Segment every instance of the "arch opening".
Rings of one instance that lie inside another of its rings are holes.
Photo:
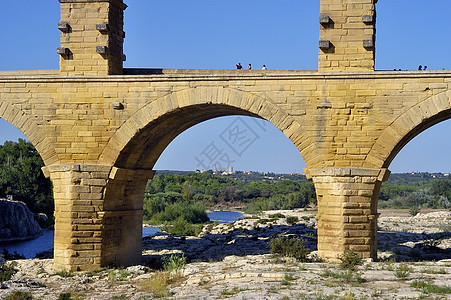
[[[14,200],[12,202],[2,201],[1,217],[2,233],[0,239],[3,243],[2,247],[12,254],[16,252],[26,258],[34,258],[37,253],[50,250],[53,246],[53,231],[42,231],[41,228],[50,228],[54,223],[54,204],[52,184],[49,179],[44,176],[42,169],[44,165],[41,155],[34,146],[21,131],[6,120],[0,118],[0,199]]]
[[[163,151],[177,136],[189,128],[204,121],[218,117],[230,115],[257,116],[250,112],[226,105],[200,104],[177,109],[161,117],[145,126],[124,148],[121,152],[115,164],[116,167],[127,168],[152,169]]]
[[[105,263],[119,256],[118,253],[127,253],[127,257],[134,257],[137,261],[141,255],[142,242],[141,238],[143,215],[147,216],[149,201],[145,200],[146,188],[149,189],[147,178],[139,175],[144,171],[154,169],[155,164],[166,148],[170,147],[171,142],[197,124],[211,122],[207,126],[214,126],[214,119],[226,116],[234,116],[238,118],[252,117],[262,121],[263,118],[254,113],[233,106],[221,104],[198,104],[172,110],[158,118],[158,122],[150,122],[137,131],[120,153],[114,166],[119,169],[113,179],[111,175],[106,187],[104,208],[123,216],[117,232],[122,232],[120,239],[129,241],[119,248],[104,257]],[[201,214],[196,207],[207,203],[213,205],[221,205],[225,202],[211,200],[212,195],[196,198],[189,192],[190,188],[185,185],[185,189],[178,191],[175,186],[172,191],[157,192],[159,206],[161,201],[171,203],[170,208],[178,212],[172,211],[166,213],[177,216],[176,220],[184,214],[197,216]],[[296,190],[287,183],[287,197],[278,199],[279,203],[288,197],[291,205],[307,205],[315,196],[313,183],[307,182],[305,176],[299,184],[307,184],[308,188]],[[224,189],[226,202],[236,204],[238,200],[232,200],[230,195],[240,193],[236,188],[232,186]],[[201,177],[211,175],[206,172],[206,174],[194,174],[199,176],[198,180],[207,182],[214,179]],[[292,147],[297,151],[299,159],[303,157],[292,142]],[[181,206],[172,202],[178,199],[182,202]],[[163,217],[160,222],[170,222]],[[247,190],[240,192],[243,194],[252,192]],[[275,182],[284,181],[276,177]],[[180,222],[194,222],[184,219]],[[165,202],[163,211],[166,211],[167,206]],[[205,140],[205,136],[201,136],[199,140]],[[282,153],[274,153],[274,155],[285,155]],[[142,210],[142,214],[135,213]],[[263,158],[260,163],[265,163]],[[294,176],[292,173],[286,176]],[[280,136],[284,134],[279,131]],[[281,182],[280,186],[286,184]],[[297,186],[298,182],[292,184]],[[254,153],[259,151],[250,151]]]
[[[384,163],[383,168],[388,168],[396,157],[408,144],[408,143],[421,134],[425,134],[428,129],[434,126],[447,120],[451,119],[451,110],[445,110],[432,117],[425,119],[422,123],[418,125],[405,135],[396,145],[388,156]],[[444,133],[449,131],[451,124],[448,122],[442,126],[441,125],[440,131]]]
[[[426,119],[411,130],[395,145],[385,161],[384,166],[391,169],[392,173],[386,182],[383,182],[376,196],[375,201],[379,214],[378,223],[380,240],[391,241],[383,246],[379,245],[380,255],[387,258],[397,258],[400,252],[389,253],[387,245],[395,246],[405,242],[396,239],[397,232],[401,230],[414,236],[425,229],[431,234],[446,231],[447,220],[451,206],[451,160],[449,156],[449,149],[451,145],[449,134],[451,127],[451,110],[447,109],[431,117]],[[420,257],[425,260],[436,260],[441,252],[442,245],[437,248],[426,249]],[[406,222],[401,226],[397,223],[390,224],[395,217],[402,217]],[[427,243],[421,234],[411,241],[415,243]],[[432,219],[434,224],[426,225],[421,221],[425,219]],[[418,260],[417,256],[411,255],[408,260]]]
[[[178,170],[191,171],[214,170],[214,169],[227,171],[231,168],[236,171],[251,171],[264,173],[287,174],[293,173],[298,174],[307,166],[295,145],[276,127],[265,119],[240,115],[231,115],[208,120],[191,127],[176,137],[166,148],[159,158],[153,169],[158,170]],[[182,161],[177,157],[187,157]]]
[[[16,141],[20,139],[28,140],[28,138],[18,129],[10,123],[4,119],[0,117],[0,128],[2,128],[0,138],[0,144],[4,144],[4,142],[9,141]]]

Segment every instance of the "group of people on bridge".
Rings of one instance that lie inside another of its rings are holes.
[[[241,63],[236,63],[236,69],[243,69],[243,65],[242,67]],[[248,64],[247,70],[251,70],[252,68],[251,64]],[[262,68],[262,70],[267,70],[267,69],[266,65],[263,65]]]

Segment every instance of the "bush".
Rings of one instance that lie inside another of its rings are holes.
[[[0,255],[0,283],[6,281],[10,280],[11,278],[17,271],[15,268],[15,263],[5,263],[7,262],[3,259],[3,255]]]
[[[72,300],[73,298],[72,299],[72,294],[69,292],[65,292],[67,293],[60,293],[57,299],[58,300]]]
[[[182,198],[175,198],[171,200],[163,200],[166,198],[163,198],[157,201],[158,198],[150,200],[145,199],[144,207],[145,211],[144,219],[151,224],[160,224],[173,222],[181,218],[190,223],[198,224],[199,223],[204,223],[209,221],[205,208],[202,204],[188,201],[180,200]]]
[[[274,213],[276,214],[271,214],[270,213],[269,218],[273,219],[282,218],[286,218],[284,217],[286,216],[281,213]]]
[[[411,274],[409,273],[413,270],[410,267],[405,264],[401,264],[394,272],[394,274],[397,278],[401,279],[405,279]]]
[[[2,299],[5,300],[32,300],[33,298],[31,293],[30,292],[18,291],[14,291]]]
[[[416,216],[420,211],[420,207],[418,206],[412,206],[414,207],[410,207],[409,212],[410,215],[412,216]]]
[[[289,225],[292,225],[298,222],[299,220],[300,219],[296,216],[289,216],[285,218],[287,219],[286,220]]]
[[[294,237],[280,236],[279,237],[273,238],[270,243],[271,250],[269,251],[273,254],[278,254],[283,256],[296,258],[299,261],[305,261],[306,257],[309,252],[307,248],[303,246],[304,240]]]
[[[339,260],[341,260],[340,267],[340,268],[350,270],[354,270],[358,265],[362,265],[363,264],[363,260],[358,256],[358,254],[352,251],[348,250],[346,250],[343,254],[338,256]]]
[[[182,254],[181,256],[173,254],[170,256],[164,256],[162,259],[163,267],[166,271],[170,272],[174,271],[177,272],[183,269],[186,265],[186,257]]]
[[[184,219],[183,218],[179,218],[173,222],[173,226],[166,226],[164,227],[164,231],[166,231],[171,234],[176,235],[195,235],[195,229],[193,228],[193,224],[192,224],[188,222]]]

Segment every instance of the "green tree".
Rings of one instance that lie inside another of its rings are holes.
[[[7,141],[0,148],[0,197],[6,197],[6,195],[12,195],[14,199],[25,202],[32,212],[43,212],[50,216],[53,216],[54,205],[52,189],[52,185],[49,179],[45,178],[41,169],[44,165],[40,156],[32,144],[20,138],[18,142]]]

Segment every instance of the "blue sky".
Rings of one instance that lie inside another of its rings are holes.
[[[271,69],[295,69],[316,70],[317,64],[319,27],[318,22],[319,0],[188,0],[127,0],[128,7],[125,12],[125,53],[128,57],[124,67],[136,67],[230,69],[238,62],[258,68],[264,63]],[[208,121],[191,128],[176,138],[166,150],[156,165],[156,169],[175,169],[192,170],[201,168],[201,162],[206,163],[206,154],[213,149],[223,158],[221,162],[225,167],[227,161],[237,170],[269,171],[286,173],[301,172],[305,164],[296,148],[285,136],[269,123],[264,124],[248,118],[231,116]],[[451,69],[451,60],[448,53],[451,46],[449,19],[451,12],[451,0],[378,0],[377,9],[376,69],[387,70],[397,69],[414,70],[420,65],[428,65],[428,69]],[[59,32],[55,26],[59,21],[59,2],[55,0],[1,0],[2,6],[0,13],[0,70],[57,69],[59,58],[55,50],[59,45]],[[445,121],[425,131],[409,143],[397,156],[390,167],[391,172],[409,172],[414,171],[451,172],[451,157],[448,153],[451,146],[451,121]],[[245,149],[236,150],[224,138],[223,131],[236,125],[245,126],[254,134]],[[7,140],[16,140],[21,136],[16,129],[0,119],[0,144]]]

